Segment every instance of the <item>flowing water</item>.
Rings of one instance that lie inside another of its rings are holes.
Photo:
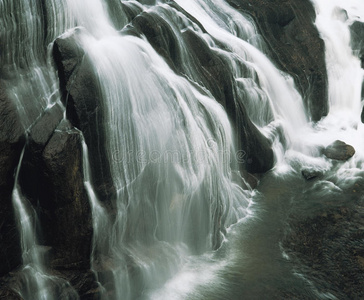
[[[23,196],[18,184],[18,178],[24,153],[23,149],[15,177],[15,184],[12,195],[13,205],[18,223],[20,234],[22,254],[22,260],[23,264],[20,281],[17,286],[16,291],[25,299],[39,299],[43,300],[50,299],[79,299],[77,292],[72,288],[68,282],[59,278],[47,274],[46,267],[46,253],[47,249],[39,245],[36,236],[36,229],[39,225],[36,212],[24,196]]]
[[[265,55],[266,47],[251,21],[220,0],[175,0],[191,17],[183,14],[164,1],[141,4],[135,1],[122,1],[126,6],[160,16],[172,29],[182,61],[181,74],[177,74],[145,39],[126,34],[122,29],[128,24],[128,16],[123,10],[113,11],[114,1],[90,0],[14,1],[0,0],[1,15],[0,24],[12,30],[0,32],[5,48],[1,53],[3,82],[22,116],[24,128],[29,128],[45,108],[60,100],[58,81],[51,59],[52,42],[58,35],[69,36],[75,26],[86,28],[80,33],[78,42],[93,65],[103,99],[104,126],[106,133],[106,148],[116,193],[111,212],[93,190],[91,173],[87,145],[83,142],[84,182],[92,210],[94,235],[90,260],[105,299],[270,299],[285,290],[285,297],[295,294],[307,295],[308,299],[336,299],[328,284],[313,280],[301,271],[281,243],[291,212],[308,215],[327,200],[345,198],[343,190],[363,177],[362,166],[364,159],[364,127],[360,120],[363,73],[359,60],[351,50],[349,26],[354,20],[364,20],[364,5],[359,1],[313,1],[317,12],[316,26],[325,42],[329,85],[330,114],[315,125],[309,122],[301,97],[295,88],[292,78],[277,69]],[[202,87],[199,80],[199,67],[194,64],[183,34],[190,30],[206,42],[210,49],[222,59],[231,73],[238,93],[234,100],[236,105],[243,99],[249,116],[262,133],[273,142],[276,164],[273,170],[263,178],[257,190],[243,190],[237,176],[240,156],[236,148],[234,128],[225,111],[209,91]],[[47,267],[35,235],[36,213],[15,184],[13,200],[21,235],[25,279],[19,293],[26,299],[73,299],[77,297],[67,282],[47,274]],[[338,139],[355,146],[356,155],[347,162],[337,165],[322,156],[319,150]],[[309,184],[301,177],[302,168],[323,172],[324,178]],[[279,128],[283,129],[288,144],[283,147],[276,133]],[[191,21],[192,17],[201,24],[204,30]],[[340,7],[346,10],[345,17]]]

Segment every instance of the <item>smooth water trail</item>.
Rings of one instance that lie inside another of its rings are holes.
[[[51,56],[52,43],[55,38],[69,28],[74,27],[74,21],[71,16],[67,13],[67,7],[64,2],[59,0],[43,1],[34,0],[22,1],[1,0],[0,3],[0,10],[3,16],[0,20],[0,24],[2,40],[2,50],[0,54],[0,78],[2,87],[6,89],[8,95],[16,105],[25,128],[30,127],[33,122],[39,117],[46,107],[60,100],[58,81]]]
[[[18,166],[16,171],[14,188],[12,194],[12,200],[16,218],[18,224],[20,235],[20,242],[22,253],[22,260],[23,264],[22,271],[19,282],[16,287],[17,291],[24,300],[30,300],[34,299],[41,300],[55,300],[63,297],[66,299],[75,300],[79,299],[77,292],[73,289],[67,281],[48,274],[46,270],[46,259],[45,259],[47,248],[38,244],[36,233],[36,229],[39,225],[36,211],[29,202],[22,194],[18,182],[18,178],[23,158],[25,147],[22,151]]]
[[[112,162],[113,179],[117,189],[118,196],[116,200],[117,214],[113,226],[108,248],[113,254],[113,259],[126,260],[125,256],[132,260],[141,273],[141,281],[151,288],[160,281],[168,278],[174,273],[182,258],[189,253],[200,253],[212,248],[222,229],[238,219],[244,212],[243,206],[245,197],[240,188],[230,180],[229,162],[232,149],[231,129],[224,111],[214,100],[200,94],[186,80],[175,75],[164,62],[145,41],[132,37],[105,38],[98,42],[92,37],[83,43],[88,47],[87,52],[94,64],[100,80],[103,94],[106,99],[104,108],[108,119],[109,158]],[[223,218],[221,228],[215,229],[216,218]],[[209,112],[207,116],[195,117],[205,111]],[[206,123],[207,118],[213,126]],[[150,250],[154,256],[150,259]],[[123,279],[118,277],[119,283]]]
[[[177,1],[176,2],[193,16],[197,18],[206,29],[209,35],[224,45],[231,53],[226,53],[230,60],[232,65],[234,65],[233,60],[237,59],[242,61],[249,65],[257,73],[256,78],[252,78],[256,84],[253,90],[251,85],[252,81],[241,77],[241,71],[236,66],[233,73],[238,86],[242,84],[247,86],[243,87],[250,92],[248,98],[243,100],[249,103],[254,102],[254,93],[265,93],[269,103],[270,109],[273,111],[274,119],[284,122],[284,126],[288,133],[290,133],[304,125],[307,119],[303,104],[303,100],[295,88],[292,78],[277,69],[269,59],[264,55],[265,47],[254,26],[249,20],[221,0],[215,2],[200,0]],[[262,109],[262,106],[256,106],[252,114],[264,115],[268,114]],[[272,119],[266,119],[264,125],[267,125]],[[216,44],[211,47],[217,48]]]
[[[273,143],[277,160],[275,174],[292,174],[304,166],[329,171],[333,164],[321,155],[320,148],[339,138],[354,145],[359,152],[340,169],[337,176],[343,178],[349,169],[350,176],[356,176],[364,161],[364,152],[363,125],[359,123],[360,95],[363,73],[358,59],[351,53],[349,26],[363,7],[357,0],[346,5],[348,20],[341,19],[342,12],[334,8],[334,2],[315,0],[318,10],[317,25],[326,43],[329,79],[330,115],[314,126],[308,122],[302,99],[295,88],[292,78],[277,69],[264,54],[266,49],[252,22],[221,0],[176,0],[178,4],[201,23],[207,34],[183,14],[162,1],[153,6],[134,4],[139,8],[162,17],[171,26],[183,63],[182,76],[178,76],[143,37],[126,36],[118,30],[127,24],[127,15],[120,9],[120,20],[113,18],[115,1],[87,0],[19,1],[0,0],[0,7],[7,17],[0,20],[2,28],[12,28],[7,32],[2,31],[7,47],[1,54],[2,81],[18,107],[25,128],[29,128],[47,106],[59,101],[59,88],[50,58],[51,42],[59,35],[76,26],[82,26],[79,43],[93,66],[103,99],[100,106],[105,118],[106,145],[116,196],[109,202],[97,198],[92,186],[92,176],[88,158],[87,144],[83,141],[83,162],[84,184],[91,204],[94,230],[91,264],[101,286],[103,299],[184,299],[192,294],[202,298],[208,293],[202,287],[212,285],[224,291],[224,284],[218,274],[234,270],[236,261],[242,274],[253,265],[241,253],[264,259],[272,252],[259,252],[261,246],[271,246],[262,235],[269,234],[278,240],[279,236],[263,226],[259,238],[250,243],[248,230],[253,218],[248,209],[253,195],[248,191],[243,191],[235,179],[238,172],[238,154],[234,145],[234,133],[226,112],[211,94],[198,83],[198,66],[193,65],[183,33],[190,30],[204,40],[210,49],[222,59],[233,75],[232,80],[237,89],[234,101],[244,105],[251,120]],[[21,193],[16,182],[13,193],[13,201],[20,226],[24,268],[24,285],[18,291],[25,299],[57,299],[63,290],[69,291],[68,299],[78,299],[69,284],[47,274],[42,251],[35,236],[36,212]],[[281,126],[289,145],[285,148],[277,136]],[[278,213],[267,217],[277,227],[281,226]],[[266,208],[275,211],[273,205],[266,204]],[[274,256],[281,252],[274,248]],[[11,18],[14,14],[16,23]]]
[[[327,146],[336,140],[341,140],[353,146],[356,150],[355,156],[342,166],[342,170],[346,169],[350,173],[356,173],[360,170],[364,160],[364,144],[363,133],[364,127],[360,120],[361,106],[361,92],[364,73],[357,55],[351,48],[351,39],[349,26],[355,21],[364,21],[364,7],[362,1],[336,1],[314,0],[317,15],[316,25],[325,43],[326,49],[326,63],[328,75],[329,105],[329,115],[313,126],[307,126],[297,133],[295,141],[287,155],[288,164],[297,163],[312,167],[317,164],[318,169],[327,170],[331,168],[331,162],[322,157],[320,149]]]
[[[200,255],[211,250],[218,244],[225,229],[246,215],[249,196],[232,180],[232,168],[236,168],[232,129],[225,113],[209,93],[201,93],[187,80],[176,75],[145,40],[130,36],[120,36],[109,21],[106,8],[95,0],[88,11],[79,10],[80,1],[74,6],[76,18],[90,32],[83,34],[80,41],[97,74],[104,99],[103,108],[106,117],[107,149],[117,195],[112,212],[97,200],[92,200],[94,224],[93,267],[105,289],[105,296],[114,299],[134,299],[141,292],[148,294],[160,287],[189,261],[192,255]],[[181,15],[178,20],[171,18],[169,13],[172,9],[167,5],[152,7],[147,11],[162,13],[175,32],[183,59],[188,57],[183,40],[180,36],[180,21],[201,36],[213,50],[226,58],[238,84],[242,85],[245,92],[248,110],[256,124],[263,128],[274,120],[282,123],[287,133],[307,123],[301,97],[295,89],[292,79],[278,71],[257,47],[263,47],[251,23],[219,0],[217,9],[208,2],[197,1],[177,2],[187,11],[196,17],[210,34],[204,34]],[[195,67],[186,60],[185,71],[189,78],[194,79]],[[251,69],[250,80],[243,76],[239,62]],[[262,107],[253,103],[257,99],[264,101],[266,110],[261,112]],[[88,14],[97,16],[98,22],[88,23]],[[224,45],[227,50],[221,50],[214,41]],[[232,16],[238,21],[234,25],[231,21]],[[264,129],[269,132],[270,126]],[[86,179],[85,186],[90,184]]]
[[[51,107],[57,102],[62,105],[60,101],[59,85],[51,54],[54,39],[67,29],[74,26],[74,21],[68,14],[64,1],[57,0],[45,1],[30,0],[26,1],[15,1],[1,0],[0,5],[1,16],[0,21],[0,33],[2,40],[2,48],[0,52],[0,84],[11,101],[15,104],[22,124],[25,131],[30,129],[46,109]],[[22,162],[23,152],[16,173],[12,199],[20,234],[23,267],[15,287],[19,294],[26,300],[35,299],[48,300],[64,298],[69,299],[78,299],[77,292],[65,280],[49,274],[47,270],[47,254],[49,248],[39,245],[37,234],[41,232],[39,221],[35,209],[22,193],[18,181],[18,177]]]
[[[325,42],[326,50],[326,63],[329,79],[329,93],[330,111],[333,113],[345,111],[349,112],[355,112],[356,118],[352,114],[353,119],[358,119],[357,113],[360,109],[360,101],[361,87],[363,76],[363,71],[360,66],[360,61],[358,57],[354,55],[351,45],[351,39],[349,26],[355,21],[364,22],[364,5],[362,1],[355,0],[345,1],[337,1],[314,0],[317,13],[316,25],[321,35]]]
[[[176,75],[165,62],[145,40],[130,36],[122,36],[105,24],[107,10],[99,8],[96,24],[82,23],[90,33],[83,34],[80,42],[92,64],[99,80],[102,94],[104,98],[103,109],[106,119],[107,147],[114,183],[117,189],[117,197],[109,210],[99,203],[96,199],[92,200],[94,225],[93,267],[105,289],[105,297],[112,299],[134,299],[140,293],[157,288],[176,273],[190,255],[201,254],[217,246],[226,227],[235,222],[246,214],[245,209],[248,203],[246,194],[232,179],[231,166],[236,167],[232,130],[225,111],[211,96],[202,94],[187,80]],[[76,10],[80,19],[88,18],[87,11]],[[85,186],[90,184],[85,176]],[[93,197],[88,187],[89,196]],[[103,30],[102,37],[99,30]]]

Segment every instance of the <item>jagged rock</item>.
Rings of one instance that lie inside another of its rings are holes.
[[[75,30],[72,34],[56,39],[54,44],[53,55],[57,65],[60,79],[60,83],[63,94],[63,100],[66,106],[67,117],[73,125],[82,131],[89,150],[89,153],[93,184],[96,192],[100,200],[104,201],[115,195],[115,190],[110,171],[110,165],[106,152],[105,145],[107,144],[105,140],[104,119],[102,111],[102,98],[97,78],[91,62],[77,43],[77,38],[81,31]]]
[[[80,132],[74,129],[68,130],[62,130],[65,125],[61,123],[50,139],[45,148],[42,155],[44,167],[43,171],[44,177],[43,181],[44,191],[40,197],[41,211],[40,216],[42,228],[48,228],[44,233],[45,244],[52,247],[52,266],[55,268],[89,268],[92,236],[92,221],[91,210],[88,199],[83,180],[83,161],[82,138]]]
[[[79,28],[75,28],[71,35],[68,35],[64,38],[58,38],[55,42],[53,48],[53,55],[58,71],[58,76],[61,90],[63,94],[63,99],[66,100],[67,98],[68,91],[72,82],[70,79],[73,72],[82,60],[84,53],[80,46],[78,44],[78,38],[85,29]]]
[[[34,124],[29,131],[28,140],[23,159],[21,170],[19,176],[19,182],[23,193],[27,198],[30,201],[35,205],[39,199],[39,198],[44,199],[38,195],[44,190],[43,181],[42,183],[43,170],[42,153],[47,143],[51,137],[54,131],[63,118],[63,110],[59,104],[56,104],[48,109],[46,109],[39,119]]]
[[[19,235],[15,219],[12,203],[12,192],[14,185],[14,177],[19,161],[21,152],[25,142],[25,137],[24,130],[19,117],[16,107],[7,96],[2,84],[0,81],[0,246],[0,276],[4,275],[12,269],[21,264],[21,255]]]
[[[280,69],[289,73],[294,79],[297,87],[304,99],[313,121],[317,121],[328,114],[327,74],[325,63],[325,54],[324,43],[314,25],[315,13],[312,3],[308,0],[227,0],[233,7],[251,16],[257,25],[259,31],[262,35],[267,43],[269,50],[269,54]]]
[[[301,172],[302,176],[307,180],[311,180],[319,177],[323,175],[323,173],[322,172],[318,170],[304,169]]]
[[[345,143],[341,141],[337,140],[328,146],[324,149],[324,155],[329,158],[332,159],[338,160],[345,161],[352,157],[355,153],[355,149],[352,146]]]

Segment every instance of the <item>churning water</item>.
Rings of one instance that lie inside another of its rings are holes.
[[[87,145],[83,142],[84,182],[92,209],[94,235],[91,264],[101,286],[103,299],[267,299],[270,291],[266,286],[306,295],[310,298],[334,299],[333,294],[295,270],[280,241],[287,224],[286,220],[291,210],[306,213],[320,201],[343,193],[343,189],[363,176],[362,167],[364,160],[364,127],[360,119],[363,72],[358,57],[351,51],[349,26],[355,20],[364,20],[364,5],[359,1],[313,1],[317,12],[316,25],[326,45],[326,61],[329,79],[330,114],[316,124],[311,123],[291,77],[279,71],[265,55],[265,45],[251,21],[232,8],[224,0],[180,0],[174,1],[203,26],[204,31],[183,14],[164,1],[151,6],[134,1],[121,1],[139,9],[162,17],[173,30],[182,62],[182,75],[176,73],[145,39],[129,35],[119,30],[128,24],[128,16],[121,10],[117,25],[108,13],[113,1],[91,0],[52,0],[41,4],[35,0],[0,0],[1,13],[6,17],[0,20],[1,27],[12,29],[2,33],[5,42],[1,57],[3,64],[1,71],[6,80],[6,87],[22,117],[24,128],[29,128],[45,108],[61,101],[58,80],[51,60],[50,51],[55,37],[68,37],[76,26],[86,28],[80,32],[78,43],[92,63],[102,96],[102,107],[106,137],[106,149],[116,193],[111,212],[93,190],[91,169],[89,165]],[[233,127],[226,112],[209,91],[199,84],[199,67],[193,63],[182,35],[187,29],[202,38],[213,52],[220,54],[231,73],[235,84],[245,91],[245,105],[249,116],[260,131],[272,141],[276,160],[275,168],[262,181],[257,190],[244,190],[237,179],[239,158]],[[19,293],[26,299],[78,298],[67,282],[47,274],[47,267],[35,234],[36,214],[16,185],[12,194],[22,240],[24,278]],[[321,155],[319,149],[339,139],[356,147],[355,157],[338,167]],[[324,179],[307,186],[300,173],[302,168],[325,172]],[[283,128],[287,145],[283,147],[276,133],[277,128]],[[345,18],[340,7],[346,10]]]

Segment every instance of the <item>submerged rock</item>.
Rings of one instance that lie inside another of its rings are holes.
[[[332,159],[338,160],[345,161],[352,157],[355,153],[355,149],[350,145],[349,145],[342,141],[338,140],[327,146],[324,150],[324,155],[329,158]]]
[[[302,176],[307,180],[311,180],[319,177],[323,175],[323,173],[321,171],[317,170],[303,169],[301,172]]]

